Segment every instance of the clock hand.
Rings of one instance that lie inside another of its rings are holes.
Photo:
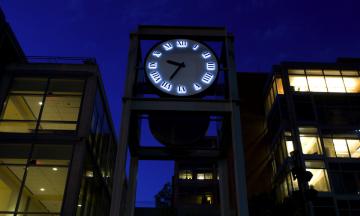
[[[183,64],[183,63],[176,62],[171,60],[167,60],[166,62],[173,65],[179,66]]]
[[[177,68],[170,77],[169,79],[172,80],[173,78],[182,67],[186,67],[185,66],[184,62],[183,62],[179,64]]]

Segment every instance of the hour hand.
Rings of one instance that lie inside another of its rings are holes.
[[[170,60],[165,61],[170,64],[182,67],[186,67],[185,66],[184,62],[179,63],[179,62],[174,61]]]

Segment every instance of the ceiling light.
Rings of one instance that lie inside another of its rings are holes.
[[[52,170],[54,171],[58,171],[58,168],[57,167],[53,167]]]
[[[82,205],[80,204],[76,205],[79,207],[82,207]]]
[[[40,188],[40,191],[45,191],[45,188]]]
[[[44,102],[40,101],[37,103],[41,106],[43,103]]]

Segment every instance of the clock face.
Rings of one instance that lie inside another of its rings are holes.
[[[205,45],[197,41],[186,39],[175,39],[163,42],[157,45],[151,50],[146,58],[145,65],[145,71],[151,83],[161,91],[171,95],[180,96],[188,96],[197,94],[207,89],[213,83],[217,76],[218,72],[218,63],[215,54]]]

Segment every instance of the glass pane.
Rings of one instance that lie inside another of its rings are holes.
[[[322,70],[314,69],[307,69],[306,72],[307,75],[323,75]]]
[[[278,94],[284,94],[283,85],[282,83],[282,79],[280,78],[276,78],[276,80],[277,90]]]
[[[54,130],[71,131],[72,131],[76,130],[77,124],[73,123],[54,122],[53,122],[41,122],[39,128],[39,130],[43,130],[42,132],[46,131],[47,130],[53,131]]]
[[[293,74],[302,75],[304,74],[304,69],[289,69],[288,72],[289,74]]]
[[[343,76],[358,76],[358,72],[357,71],[347,70],[343,70],[341,71]]]
[[[205,176],[204,177],[204,173],[198,173],[197,175],[197,179],[200,180],[204,180]]]
[[[291,141],[286,141],[286,145],[287,151],[289,158],[291,156],[291,152],[295,151],[294,150],[293,142]]]
[[[343,81],[341,77],[325,77],[327,85],[328,91],[329,92],[345,92],[345,89]]]
[[[324,70],[324,74],[327,75],[341,75],[339,70]]]
[[[0,165],[0,211],[14,211],[15,209],[16,204],[21,184],[21,180],[23,177],[25,166],[6,166],[2,165],[1,167]]]
[[[346,89],[346,91],[350,93],[359,93],[360,91],[360,78],[356,77],[344,77],[343,80],[344,78],[344,82]]]
[[[305,76],[289,76],[289,78],[290,86],[294,88],[293,90],[296,91],[309,91],[306,78]]]
[[[78,80],[60,79],[51,79],[50,82],[49,87],[48,94],[65,94],[78,95],[82,95],[84,87],[84,80]]]
[[[355,140],[347,139],[347,142],[352,159],[353,158],[359,158],[360,156],[360,142],[359,140]]]
[[[17,93],[36,94],[44,94],[44,92],[46,88],[47,83],[47,79],[45,78],[33,78],[21,77],[17,77],[19,78],[14,78],[11,89],[10,90],[11,93]]]
[[[0,121],[0,132],[15,133],[32,133],[35,131],[36,125],[36,121],[24,121],[26,122],[20,121]]]
[[[26,212],[60,212],[63,199],[64,192],[66,181],[67,176],[68,168],[60,167],[45,167],[29,167],[25,184],[24,190],[22,194],[21,199],[19,210]]]
[[[46,98],[41,120],[45,120],[66,121],[77,121],[81,102],[81,96],[47,96]]]
[[[325,192],[330,191],[329,188],[329,186],[327,178],[327,174],[325,169],[313,169],[307,168],[306,170],[311,172],[313,175],[313,176],[309,182],[309,186],[321,192]]]
[[[34,120],[38,119],[39,114],[42,104],[43,96],[31,95],[10,95],[7,100],[4,111],[1,118],[3,119],[10,120]]]
[[[333,139],[334,146],[337,157],[349,157],[349,153],[347,147],[346,140],[344,139]]]
[[[308,79],[309,87],[311,92],[327,92],[327,90],[324,77],[320,76],[308,76],[307,79]]]
[[[212,179],[213,177],[212,173],[205,173],[205,179]]]
[[[300,135],[300,139],[302,148],[303,154],[322,154],[322,152],[319,143],[319,138],[317,137],[310,136],[306,136]]]
[[[326,155],[329,157],[336,157],[336,155],[334,145],[332,139],[328,138],[324,138],[326,139],[323,139],[325,150]]]

